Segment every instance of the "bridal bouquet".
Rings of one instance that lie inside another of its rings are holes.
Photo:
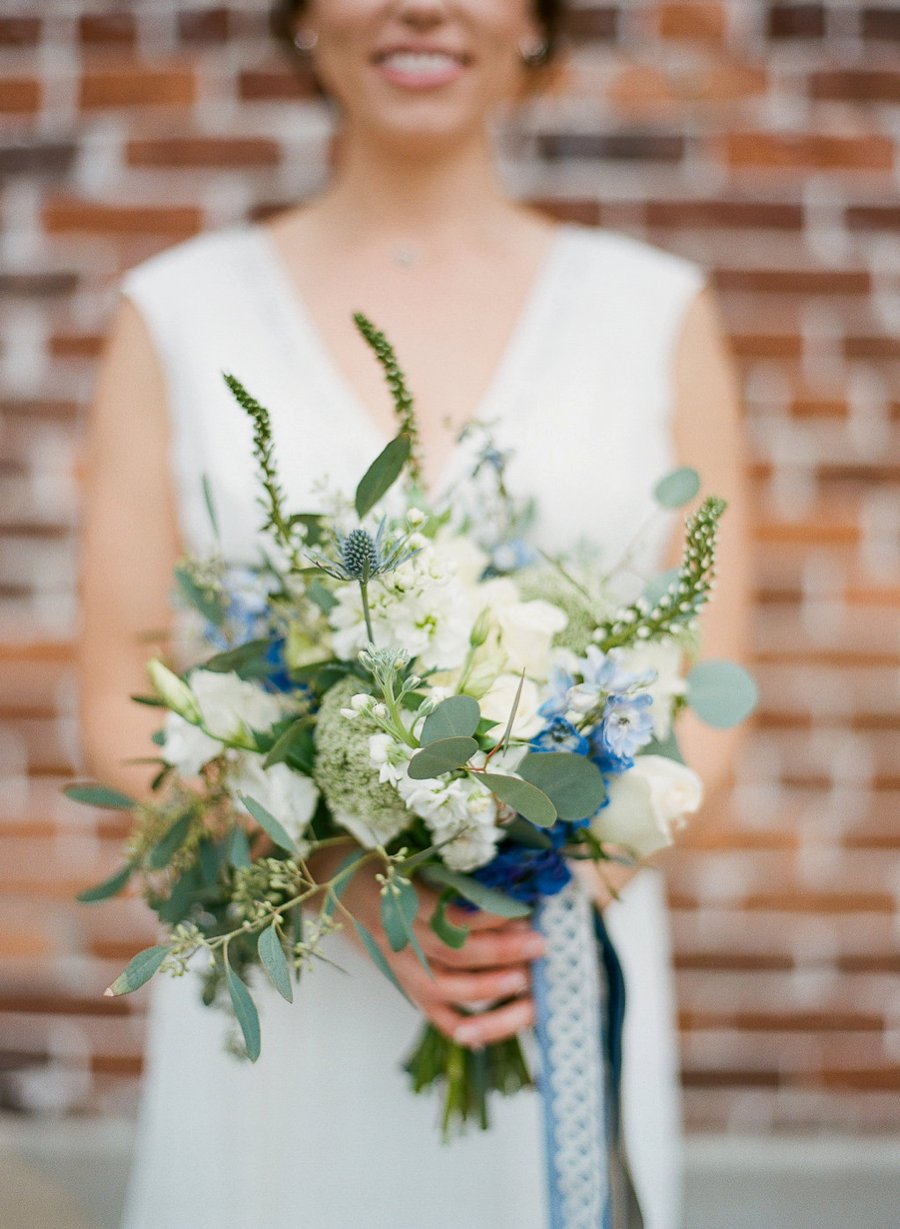
[[[125,865],[114,876],[78,895],[85,903],[113,896],[134,877],[165,930],[163,941],[137,954],[105,993],[127,994],[160,971],[182,975],[195,952],[204,951],[202,999],[232,1005],[249,1059],[260,1055],[260,1025],[251,990],[261,975],[289,1002],[301,975],[329,955],[329,934],[350,927],[381,972],[399,988],[384,952],[410,946],[428,967],[414,929],[425,883],[438,892],[428,924],[445,945],[460,948],[468,934],[450,903],[520,918],[568,884],[575,860],[639,860],[667,843],[701,799],[700,779],[680,759],[673,731],[677,715],[688,704],[715,726],[738,722],[753,705],[753,685],[736,665],[707,661],[683,671],[697,647],[697,618],[713,587],[717,525],[726,505],[710,496],[687,519],[681,568],[635,585],[627,563],[603,574],[595,561],[554,559],[528,546],[529,507],[509,493],[506,460],[486,432],[465,496],[435,507],[421,490],[419,444],[411,397],[388,341],[362,315],[356,324],[382,366],[394,400],[400,430],[360,480],[353,502],[325,493],[320,510],[297,512],[285,506],[267,412],[233,376],[224,378],[252,422],[263,515],[257,563],[240,565],[221,557],[183,559],[176,571],[177,594],[203,634],[189,669],[155,659],[147,666],[153,692],[133,699],[159,708],[158,767],[150,801],[140,802],[97,783],[72,784],[67,795],[86,804],[134,812]],[[473,1117],[486,1127],[489,1091],[513,1092],[531,1079],[518,1038],[472,1053],[429,1026],[407,1064],[416,1091],[439,1082],[445,1091],[444,1126]],[[383,934],[376,938],[343,902],[349,878],[367,866],[378,870]],[[692,501],[700,486],[696,472],[682,468],[658,482],[655,499],[669,509]],[[347,852],[327,878],[316,874],[317,853],[338,846]]]

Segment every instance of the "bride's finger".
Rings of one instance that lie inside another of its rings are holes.
[[[480,972],[462,973],[442,971],[436,973],[430,988],[431,995],[449,1003],[462,1004],[489,1002],[521,994],[529,988],[530,980],[527,967],[522,967]]]
[[[498,1008],[465,1019],[455,1029],[453,1037],[459,1044],[474,1048],[500,1041],[515,1035],[534,1023],[534,1006],[531,998],[522,998]]]

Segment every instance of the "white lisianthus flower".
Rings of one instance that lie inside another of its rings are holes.
[[[482,717],[500,724],[501,731],[505,729],[520,682],[520,676],[513,674],[500,674],[480,701]],[[525,677],[512,729],[513,737],[527,740],[538,734],[545,724],[538,712],[543,697],[539,688],[531,679]]]
[[[625,669],[639,676],[651,671],[655,672],[656,678],[644,688],[653,698],[651,713],[654,735],[658,740],[664,740],[669,736],[672,726],[672,709],[675,698],[686,694],[687,685],[682,673],[683,650],[673,639],[661,642],[643,642],[617,651]]]
[[[165,716],[163,728],[164,744],[161,753],[165,762],[173,766],[182,777],[188,779],[198,775],[203,765],[223,752],[223,746],[219,741],[210,737],[196,726],[190,723],[176,713],[169,711]]]
[[[673,843],[673,830],[686,824],[686,816],[699,808],[703,793],[702,782],[695,772],[679,762],[662,756],[637,755],[633,768],[613,778],[608,787],[608,803],[591,820],[591,831],[598,840],[629,848],[641,859]]]
[[[205,726],[211,735],[227,740],[236,737],[247,727],[261,731],[268,730],[283,714],[283,702],[275,695],[256,683],[242,679],[234,672],[221,673],[199,669],[192,672],[189,679],[190,686],[199,708]]]
[[[258,802],[278,820],[293,839],[300,842],[318,803],[319,791],[312,779],[280,763],[267,768],[263,768],[263,757],[252,752],[238,754],[228,771],[228,785],[233,793],[248,796]]]

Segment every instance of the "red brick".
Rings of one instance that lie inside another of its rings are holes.
[[[0,46],[15,47],[34,46],[39,42],[41,30],[41,23],[40,18],[22,15],[18,16],[0,17]]]
[[[804,167],[823,169],[855,169],[890,170],[893,164],[893,144],[889,137],[870,133],[851,136],[825,134],[779,133],[759,131],[733,132],[727,136],[723,143],[724,154],[731,165],[763,168]]]
[[[644,207],[644,217],[648,225],[665,228],[710,228],[743,229],[755,228],[793,231],[802,229],[804,222],[804,210],[802,205],[782,202],[716,199],[708,200],[657,200],[649,200]]]
[[[825,11],[822,3],[779,3],[770,5],[768,13],[768,35],[773,38],[821,38],[825,32]]]
[[[863,8],[860,19],[861,32],[864,38],[876,40],[886,40],[895,41],[900,40],[900,11],[895,4],[885,5],[867,6]]]
[[[8,77],[0,81],[0,113],[17,114],[30,113],[38,110],[41,105],[42,91],[39,81],[32,78],[22,78]]]
[[[714,284],[718,289],[757,293],[786,293],[810,295],[868,295],[873,287],[870,272],[863,270],[799,269],[720,268],[713,271]]]
[[[281,149],[275,140],[261,138],[219,137],[201,137],[152,139],[129,141],[127,148],[128,165],[176,168],[185,167],[269,167],[278,165],[281,159]]]
[[[196,85],[193,71],[188,67],[153,68],[137,63],[126,68],[96,68],[85,71],[81,80],[79,98],[81,108],[92,109],[127,107],[185,106],[195,101]]]
[[[174,240],[191,236],[201,230],[202,220],[200,209],[193,206],[115,205],[66,197],[50,199],[43,209],[44,226],[50,234],[83,233],[102,235],[143,233],[147,232],[167,235]]]
[[[849,229],[855,231],[880,230],[900,230],[900,205],[879,205],[850,206],[846,212],[846,221]]]
[[[727,22],[723,5],[713,0],[693,0],[687,3],[662,3],[658,10],[659,33],[663,38],[677,40],[696,40],[721,42],[726,32]]]
[[[136,37],[136,22],[133,14],[125,12],[84,13],[79,20],[79,36],[82,43],[87,45],[110,44],[120,47],[133,47]]]
[[[617,34],[620,15],[617,6],[589,4],[575,8],[568,5],[565,15],[565,33],[567,37],[576,41],[585,40],[599,40],[614,39]]]
[[[813,98],[823,100],[853,101],[867,104],[877,102],[900,103],[900,73],[883,69],[854,70],[824,70],[812,74],[810,80],[810,93]]]
[[[102,335],[92,334],[54,334],[50,340],[50,353],[56,358],[98,358],[102,350],[103,340]]]
[[[543,198],[530,198],[528,203],[535,208],[558,220],[574,222],[589,226],[596,226],[600,219],[600,202],[588,199]]]
[[[311,74],[285,69],[255,69],[242,71],[239,77],[239,95],[242,100],[254,101],[304,99],[316,97],[317,87]]]
[[[178,13],[177,25],[180,38],[186,43],[221,43],[227,40],[231,31],[232,15],[228,9],[219,7]]]

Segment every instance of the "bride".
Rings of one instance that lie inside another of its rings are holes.
[[[137,793],[148,781],[123,760],[145,753],[155,718],[126,698],[145,689],[146,632],[170,626],[169,575],[180,552],[210,545],[200,481],[205,474],[218,504],[223,552],[235,558],[250,547],[257,523],[248,428],[222,386],[221,369],[234,371],[270,410],[291,505],[314,507],[314,479],[324,471],[347,489],[393,432],[390,399],[350,317],[362,308],[394,342],[416,394],[428,485],[439,496],[463,466],[466,422],[489,420],[514,453],[509,479],[537,497],[539,540],[553,549],[584,537],[614,555],[646,516],[653,481],[679,461],[698,466],[707,488],[729,498],[721,551],[723,585],[705,618],[706,652],[713,657],[740,657],[746,603],[737,388],[714,297],[699,265],[620,233],[555,223],[509,198],[498,179],[488,133],[492,113],[536,88],[555,54],[562,4],[546,0],[289,0],[279,14],[341,116],[332,181],[322,195],[263,224],[228,228],[178,245],[126,275],[92,410],[83,563],[82,726],[92,771]],[[222,1015],[201,1006],[193,976],[151,983],[144,1091],[124,1229],[271,1229],[289,1224],[324,1229],[539,1229],[547,1224],[538,1096],[530,1092],[497,1104],[492,1132],[440,1145],[428,1099],[412,1097],[399,1066],[420,1019],[344,937],[339,959],[353,977],[318,968],[292,1008],[258,985],[265,1051],[253,1067],[224,1051]],[[619,950],[627,985],[623,1086],[625,1143],[646,1229],[675,1229],[679,1221],[678,1102],[667,932],[659,871],[619,870],[615,881],[587,884]],[[439,1029],[474,1047],[530,1026],[529,966],[543,940],[530,928],[483,915],[460,954],[429,945],[436,976],[428,981],[408,953],[384,952],[409,996]],[[685,720],[685,753],[713,792],[726,778],[733,736],[701,731]],[[378,885],[359,874],[351,886],[353,911],[378,932]],[[644,561],[652,566],[672,551],[671,524],[648,535]]]

